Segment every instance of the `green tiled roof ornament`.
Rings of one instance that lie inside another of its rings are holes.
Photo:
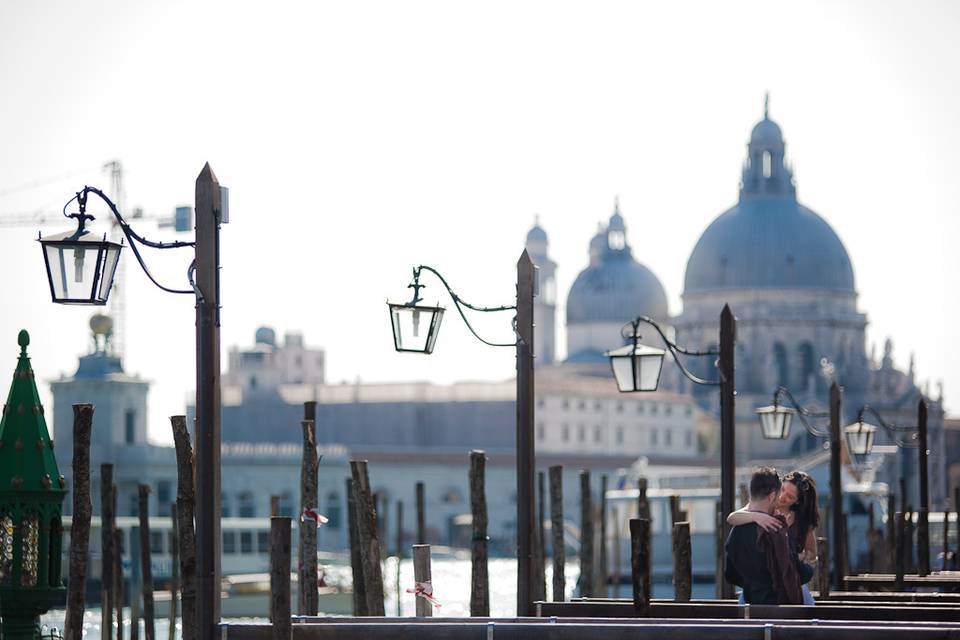
[[[22,329],[18,337],[20,353],[0,422],[0,619],[0,635],[5,640],[31,640],[40,637],[38,616],[65,599],[66,592],[61,574],[62,528],[62,505],[66,492],[66,482],[59,472],[54,454],[54,443],[49,434],[27,351],[30,340],[28,332]]]

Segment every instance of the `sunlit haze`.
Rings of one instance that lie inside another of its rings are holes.
[[[258,325],[303,332],[307,345],[327,350],[327,381],[502,380],[514,375],[514,352],[483,346],[450,314],[431,358],[394,353],[385,300],[406,298],[411,266],[422,263],[438,268],[462,297],[478,305],[512,304],[516,262],[536,215],[549,235],[551,257],[557,262],[561,350],[564,297],[578,272],[586,266],[588,242],[618,196],[633,254],[665,284],[672,314],[680,312],[684,268],[700,232],[735,201],[747,139],[770,91],[770,115],[782,126],[799,199],[833,225],[852,259],[860,310],[868,314],[868,344],[894,338],[894,361],[903,371],[914,352],[919,382],[944,380],[946,408],[956,413],[960,382],[960,344],[954,330],[959,316],[960,158],[960,5],[949,2],[666,3],[464,2],[4,2],[0,8],[0,83],[4,95],[0,131],[0,270],[3,311],[0,315],[0,364],[13,371],[18,329],[28,328],[37,378],[72,375],[89,344],[89,309],[52,305],[37,236],[71,228],[67,220],[44,226],[3,227],[3,218],[35,212],[55,213],[85,184],[111,189],[103,164],[116,158],[125,168],[125,206],[161,216],[193,200],[194,180],[207,160],[230,193],[231,221],[222,231],[222,349],[251,343]],[[170,442],[167,416],[182,412],[195,383],[193,297],[162,293],[149,282],[131,256],[126,254],[126,370],[151,380],[150,438]],[[191,251],[146,254],[156,276],[171,286],[184,287]],[[477,322],[486,338],[511,340],[509,314]],[[134,227],[152,240],[174,235],[145,220]],[[427,279],[426,300],[449,302],[436,280]],[[97,204],[97,229],[107,230],[106,210]],[[40,388],[49,407],[49,385]]]

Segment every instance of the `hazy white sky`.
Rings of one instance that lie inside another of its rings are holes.
[[[439,268],[462,296],[481,305],[511,303],[515,266],[527,230],[539,213],[559,269],[560,302],[587,260],[587,241],[619,195],[635,256],[659,276],[677,314],[687,258],[704,227],[734,202],[749,130],[762,113],[763,91],[771,91],[771,115],[783,128],[802,201],[830,221],[850,253],[871,342],[893,336],[899,366],[915,351],[919,379],[944,379],[948,408],[960,392],[960,344],[953,328],[960,313],[960,261],[956,248],[960,222],[960,75],[960,5],[952,2],[393,2],[214,3],[117,1],[7,2],[0,5],[0,215],[56,210],[85,183],[110,188],[101,164],[117,157],[126,169],[126,203],[158,215],[193,199],[194,180],[206,160],[231,192],[231,222],[222,233],[223,345],[249,344],[258,325],[304,332],[307,343],[327,349],[329,380],[500,379],[513,375],[513,352],[483,346],[451,315],[431,359],[393,353],[385,299],[405,297],[411,265],[422,262]],[[30,329],[34,367],[44,380],[72,371],[87,345],[89,309],[51,305],[35,228],[1,228],[0,362],[14,368],[17,330]],[[182,412],[194,378],[193,298],[160,293],[127,254],[127,369],[151,380],[151,436],[169,441],[167,415]],[[165,253],[146,258],[167,284],[183,285],[190,256]],[[510,338],[509,318],[480,324],[491,338]],[[145,222],[136,228],[152,239],[170,234]],[[442,299],[437,282],[428,281],[427,298]]]

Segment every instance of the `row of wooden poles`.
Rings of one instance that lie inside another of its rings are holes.
[[[384,585],[381,562],[384,555],[386,500],[378,517],[378,496],[372,491],[366,461],[350,460],[351,476],[346,482],[354,614],[360,616],[385,616]],[[183,640],[195,638],[196,569],[194,459],[185,416],[172,416],[171,420],[178,468],[177,500],[170,508],[173,527],[170,636],[173,640],[178,599],[182,604]],[[91,510],[89,452],[94,406],[74,404],[73,498],[68,595],[65,633],[68,640],[81,640]],[[590,471],[580,471],[580,597],[606,597],[610,582],[619,590],[620,514],[613,508],[614,536],[607,536],[607,475],[601,476],[599,505],[593,501]],[[123,640],[122,535],[115,523],[117,492],[110,463],[101,466],[102,640],[111,640],[114,627],[117,640]],[[471,616],[489,617],[488,522],[485,489],[485,452],[473,450],[468,457],[472,534]],[[907,506],[888,519],[885,537],[876,529],[872,504],[869,513],[869,570],[895,571],[902,589],[904,573],[912,570],[913,526]],[[148,504],[149,485],[138,486],[139,536],[139,580],[130,596],[132,615],[130,640],[139,640],[138,620],[142,611],[145,640],[155,640]],[[271,620],[282,626],[290,617],[291,518],[276,515],[278,499],[271,499]],[[629,520],[633,598],[641,614],[650,603],[650,516],[646,478],[638,478],[637,518]],[[318,614],[317,522],[300,516],[298,560],[299,601],[297,609],[302,616]],[[562,465],[548,468],[553,577],[552,601],[564,601],[566,589]],[[682,603],[691,599],[692,581],[690,524],[677,496],[670,496],[675,600]],[[311,403],[306,403],[302,425],[301,514],[317,509],[319,458]],[[547,600],[545,518],[547,473],[538,472],[538,521],[533,540],[535,600]],[[413,547],[415,583],[430,583],[429,547],[426,543],[424,483],[416,485],[417,540]],[[822,596],[829,590],[826,538],[817,538],[820,560],[817,581]],[[716,511],[716,584],[719,598],[724,563],[719,502]],[[398,614],[400,596],[399,560],[403,557],[403,502],[398,500],[396,528]],[[428,616],[433,608],[425,598],[417,597],[417,615]],[[609,572],[607,538],[613,543],[613,574]],[[948,517],[944,517],[944,555],[948,555]],[[841,545],[845,556],[837,566],[848,575],[846,545]],[[887,512],[894,513],[895,497],[890,495]],[[741,501],[746,501],[745,486],[741,486]],[[845,517],[841,532],[847,537]],[[954,503],[960,505],[959,488]]]

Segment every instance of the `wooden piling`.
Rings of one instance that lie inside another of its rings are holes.
[[[563,513],[562,478],[563,466],[556,465],[549,467],[551,513],[552,551],[553,562],[552,601],[561,602],[565,600],[565,551]]]
[[[92,510],[90,490],[90,442],[94,407],[90,403],[73,404],[74,421],[73,426],[73,459],[72,463],[73,483],[73,508],[70,535],[69,572],[66,606],[64,640],[81,640],[83,631],[83,620],[85,605],[85,594],[90,525]]]
[[[675,524],[680,521],[679,515],[680,513],[680,497],[675,494],[669,496],[669,501],[670,519],[671,527]]]
[[[124,597],[124,581],[122,569],[122,557],[124,549],[123,540],[123,531],[114,527],[113,536],[113,568],[112,573],[114,581],[114,599],[116,627],[116,636],[117,640],[124,640],[124,635],[123,631],[124,625],[123,615]],[[113,500],[114,513],[116,513],[116,503],[117,489],[114,485],[113,492]]]
[[[470,451],[470,468],[469,477],[472,526],[471,559],[472,563],[470,609],[470,615],[474,617],[490,617],[490,601],[488,567],[488,539],[487,534],[488,520],[485,493],[485,454],[482,450]]]
[[[896,510],[896,498],[895,494],[887,494],[886,525],[886,530],[884,544],[884,553],[883,570],[888,573],[895,573],[895,559],[897,544],[896,539],[895,516]]]
[[[637,517],[641,519],[646,519],[650,520],[650,513],[649,502],[646,494],[648,486],[648,480],[644,477],[639,477],[637,481],[638,494],[637,511]]]
[[[181,415],[170,418],[176,453],[178,480],[176,504],[181,584],[181,614],[182,640],[195,640],[197,623],[197,582],[197,559],[195,517],[196,492],[194,479],[195,469],[194,454],[186,422],[186,416]]]
[[[830,591],[830,555],[828,540],[824,537],[817,537],[816,539],[818,560],[817,569],[818,594],[820,599],[824,600],[829,597]]]
[[[430,545],[426,544],[416,544],[412,546],[412,555],[414,571],[415,591],[419,591],[422,589],[432,594]],[[416,617],[433,617],[433,606],[431,602],[425,598],[419,595],[415,595],[415,599]]]
[[[612,589],[612,594],[614,598],[618,598],[620,593],[620,571],[621,549],[620,545],[621,537],[621,530],[619,509],[613,507],[611,515],[613,522],[612,550],[613,558]]]
[[[416,492],[416,512],[417,534],[417,544],[426,544],[425,507],[425,484],[417,481],[415,490]]]
[[[607,519],[607,504],[606,495],[608,488],[608,474],[602,474],[601,479],[599,517],[599,548],[596,584],[594,591],[595,596],[600,597],[608,597],[608,557],[607,538],[608,534]]]
[[[270,517],[276,517],[280,515],[279,511],[280,497],[279,495],[270,495]]]
[[[594,584],[594,522],[589,470],[580,470],[581,527],[579,561],[580,565],[579,589],[581,597],[592,597]]]
[[[904,587],[904,581],[906,554],[906,547],[907,543],[905,533],[905,520],[903,511],[895,513],[895,520],[896,532],[895,536],[896,544],[895,579],[894,591],[903,591]]]
[[[290,640],[292,632],[291,617],[291,517],[271,517],[270,544],[270,572],[271,576],[270,613],[272,636],[272,640]]]
[[[130,545],[130,586],[129,590],[130,608],[130,640],[140,640],[140,622],[142,615],[142,580],[140,574],[141,564],[139,560],[141,556],[139,526],[135,526],[130,529],[129,537]]]
[[[651,591],[650,587],[651,581],[650,571],[651,567],[650,542],[650,520],[642,518],[631,519],[629,524],[631,536],[631,562],[634,612],[637,617],[645,617],[649,616]]]
[[[721,504],[719,500],[715,504],[715,512],[714,516],[715,522],[714,540],[715,548],[715,598],[720,599],[724,598],[725,584],[724,572],[725,554],[725,541],[723,537],[724,521]]]
[[[692,569],[690,521],[682,521],[673,524],[673,549],[674,571],[673,579],[675,592],[674,601],[679,602],[689,602],[692,594]]]
[[[381,555],[381,546],[377,529],[376,511],[371,490],[366,460],[351,460],[350,464],[356,493],[358,531],[360,543],[360,556],[363,572],[367,603],[368,615],[385,616],[383,590],[383,581],[380,561]]]
[[[113,567],[113,529],[115,525],[113,506],[113,464],[101,464],[100,474],[101,552],[101,640],[112,640],[113,634],[114,590]]]
[[[397,617],[402,616],[401,581],[401,566],[404,555],[403,551],[404,547],[403,522],[403,500],[397,500],[396,523],[396,556],[397,560],[395,585],[397,596]]]
[[[905,560],[905,568],[908,573],[914,573],[916,568],[915,564],[914,543],[915,524],[913,519],[914,515],[912,505],[908,505],[904,517],[904,532],[905,542],[904,546]]]
[[[176,623],[178,616],[178,605],[180,586],[179,563],[179,544],[177,506],[175,502],[170,505],[171,521],[171,531],[170,542],[171,564],[170,600],[168,625],[169,633],[168,640],[176,640]]]
[[[943,544],[942,548],[943,560],[941,568],[945,571],[949,569],[948,560],[949,562],[949,517],[950,513],[948,509],[943,512],[943,531],[942,529]]]
[[[872,501],[869,506],[868,515],[868,529],[867,533],[868,545],[868,552],[867,573],[873,573],[877,571],[876,565],[877,549],[877,537],[875,529],[875,506]]]
[[[545,568],[546,554],[544,528],[545,506],[545,475],[543,471],[537,471],[537,477],[538,485],[537,518],[536,528],[534,534],[534,543],[533,547],[534,557],[533,583],[534,601],[546,601],[546,577]]]
[[[144,631],[145,640],[155,640],[155,625],[150,533],[149,514],[149,502],[150,486],[145,484],[138,484],[138,491],[139,535],[142,588]]]
[[[311,419],[306,419],[301,422],[303,445],[300,480],[300,506],[298,552],[299,585],[298,611],[303,615],[315,616],[318,612],[318,573],[317,548],[319,523],[315,520],[303,517],[306,511],[318,511],[318,470],[319,462],[316,435],[316,422]],[[315,414],[315,403],[305,403],[305,410],[309,416],[312,405]]]
[[[367,607],[366,591],[363,572],[363,566],[361,561],[359,527],[358,522],[358,508],[353,478],[346,478],[346,485],[348,529],[353,589],[353,612],[355,616],[365,616],[369,615]]]

